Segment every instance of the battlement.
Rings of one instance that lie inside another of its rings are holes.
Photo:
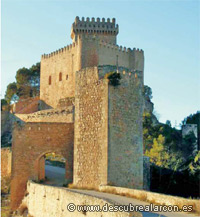
[[[133,48],[133,49],[111,43],[105,41],[98,38],[92,38],[87,35],[84,35],[80,36],[79,34],[79,39],[83,38],[89,40],[97,41],[100,46],[103,46],[107,48],[115,49],[117,51],[121,51],[125,53],[136,52],[143,53],[143,50],[138,48]],[[78,39],[77,41],[72,43],[72,44],[66,46],[55,51],[50,53],[51,54],[44,54],[42,55],[42,59],[44,59],[52,57],[58,54],[63,53],[67,51],[70,51],[77,46],[78,46]]]
[[[88,19],[76,17],[74,22],[72,25],[72,44],[66,46],[48,54],[43,54],[41,58],[41,83],[40,94],[41,100],[45,101],[51,107],[55,108],[58,106],[60,98],[74,97],[75,93],[75,73],[83,68],[97,66],[109,65],[116,66],[119,70],[119,67],[124,67],[128,69],[128,72],[135,70],[139,70],[142,77],[144,69],[144,54],[143,50],[136,48],[125,47],[117,44],[117,35],[119,30],[119,26],[116,23],[115,19],[96,18]],[[134,78],[133,74],[129,75],[127,74],[127,79]],[[56,88],[57,92],[54,92]]]
[[[123,67],[119,67],[111,65],[101,65],[103,66],[98,66],[98,75],[100,80],[105,78],[113,72],[117,72],[119,73],[121,77],[120,81],[123,83],[124,82],[126,82],[130,80],[135,83],[136,82],[143,82],[143,72],[139,70],[131,70],[127,68]]]
[[[40,57],[43,59],[49,58],[59,54],[62,53],[69,51],[70,51],[78,45],[78,41],[77,41],[75,42],[74,42],[71,44],[59,49],[55,51],[50,53],[51,54],[44,54]]]
[[[143,53],[143,50],[138,48],[133,48],[133,49],[122,46],[121,46],[114,44],[109,43],[102,40],[99,40],[99,45],[102,46],[109,48],[114,49],[118,51],[127,52],[125,53],[134,52],[138,52]]]
[[[110,18],[107,18],[107,22],[103,17],[100,21],[100,18],[97,18],[96,21],[94,17],[90,20],[91,19],[87,17],[85,21],[85,19],[83,16],[81,20],[80,19],[78,16],[75,18],[75,22],[72,24],[71,31],[71,38],[75,41],[77,40],[77,36],[81,34],[97,35],[106,36],[114,36],[115,42],[116,40],[116,35],[117,35],[119,31],[119,27],[118,24],[115,23],[115,18],[113,18],[111,22]]]

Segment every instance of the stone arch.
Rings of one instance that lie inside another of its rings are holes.
[[[73,155],[74,133],[74,123],[50,123],[45,122],[41,123],[27,123],[23,125],[15,125],[13,132],[12,157],[12,166],[11,189],[11,209],[16,210],[19,206],[24,196],[26,189],[27,182],[29,179],[34,180],[38,180],[37,162],[44,154],[50,151],[60,153],[67,159],[66,177],[70,180],[74,179],[73,178]]]
[[[49,153],[56,153],[54,154],[59,155],[66,159],[65,166],[65,178],[67,181],[67,183],[71,183],[73,178],[74,177],[70,175],[71,171],[70,170],[70,162],[68,162],[68,159],[71,157],[65,152],[64,154],[62,151],[51,149],[52,150],[48,150],[39,155],[39,157],[35,160],[34,164],[35,176],[37,178],[37,182],[38,181],[45,179],[45,171],[44,173],[45,167],[45,159],[43,159],[44,156]]]

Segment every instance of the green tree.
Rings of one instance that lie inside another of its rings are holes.
[[[17,87],[17,95],[20,97],[27,98],[25,97],[30,97],[31,92],[30,77],[31,77],[30,74],[31,74],[29,69],[28,69],[24,67],[22,68],[21,68],[17,71],[16,75]]]
[[[197,151],[195,154],[194,158],[192,160],[188,165],[187,169],[188,169],[190,173],[194,175],[194,174],[198,174],[200,179],[200,151]]]
[[[9,105],[11,101],[14,101],[14,103],[17,99],[17,87],[16,82],[12,82],[14,83],[10,83],[7,87],[5,96],[5,100],[6,100]]]
[[[7,101],[5,99],[1,99],[1,112],[3,109],[2,110],[3,107],[8,105]]]
[[[143,87],[143,94],[146,99],[150,101],[153,97],[152,96],[152,90],[149,86],[145,85]]]
[[[31,96],[38,96],[40,92],[40,63],[36,63],[35,65],[31,65],[33,66],[29,69],[30,71],[30,78],[31,92]]]
[[[149,157],[150,157],[150,162],[160,167],[164,167],[168,168],[169,163],[169,159],[170,157],[166,150],[165,149],[164,145],[165,141],[165,137],[164,139],[163,135],[159,135],[158,138],[154,138],[153,141],[153,145],[151,149],[150,150],[146,150],[145,155]]]
[[[171,122],[172,121],[168,120],[166,122],[166,126],[167,124],[170,128],[171,126]]]

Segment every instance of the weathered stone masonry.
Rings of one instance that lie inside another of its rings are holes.
[[[142,91],[143,81],[140,73],[128,72],[124,71],[121,75],[120,85],[116,87],[109,85],[109,90],[108,97],[109,95],[108,128],[108,181],[116,186],[132,187],[142,189],[143,187],[143,135],[142,124],[143,104]]]
[[[12,156],[12,169],[11,192],[11,201],[12,209],[16,209],[20,204],[25,192],[28,179],[39,180],[39,162],[41,158],[47,153],[54,152],[61,155],[67,159],[66,166],[66,179],[71,183],[73,176],[72,169],[73,171],[73,151],[74,129],[73,123],[64,123],[60,124],[54,123],[27,123],[24,125],[16,125],[13,133]]]
[[[83,187],[96,187],[102,184],[107,184],[107,130],[108,122],[107,124],[108,116],[108,84],[107,80],[98,80],[98,68],[91,68],[84,69],[76,73],[76,85],[75,106],[76,110],[75,115],[75,135],[74,158],[74,184]]]
[[[72,44],[49,54],[42,55],[41,62],[40,98],[27,109],[22,105],[24,113],[16,114],[18,121],[13,132],[12,176],[11,187],[11,206],[13,210],[18,208],[26,191],[26,184],[29,179],[39,180],[44,178],[44,155],[49,152],[55,152],[66,158],[66,176],[67,182],[71,182],[75,185],[81,187],[98,187],[102,185],[113,185],[141,189],[143,185],[143,156],[142,125],[143,99],[142,95],[144,64],[144,54],[143,50],[126,48],[117,45],[117,36],[119,28],[114,19],[93,19],[80,20],[77,16],[71,30]],[[118,72],[121,76],[120,85],[115,87],[109,84],[106,74],[112,72]]]
[[[142,121],[141,121],[143,110],[142,89],[143,81],[141,75],[135,72],[128,72],[124,69],[119,72],[122,77],[119,86],[115,87],[108,84],[108,80],[104,78],[105,74],[111,70],[111,67],[101,67],[101,72],[96,68],[91,67],[80,71],[76,73],[76,86],[75,105],[76,109],[75,116],[75,134],[74,157],[74,184],[78,186],[84,187],[88,186],[97,187],[104,184],[113,184],[117,186],[132,187],[143,189],[143,176]]]

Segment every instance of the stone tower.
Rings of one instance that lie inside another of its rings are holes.
[[[42,55],[41,61],[40,84],[40,111],[26,115],[18,116],[24,122],[16,124],[13,132],[12,157],[11,206],[14,211],[20,204],[26,190],[27,179],[40,180],[41,174],[44,178],[44,154],[51,152],[59,153],[66,158],[66,180],[79,187],[97,187],[101,185],[112,185],[139,189],[143,189],[143,138],[142,125],[143,103],[142,92],[143,88],[144,54],[143,50],[127,48],[117,45],[117,36],[119,28],[114,19],[103,19],[79,19],[77,16],[71,30],[72,44],[51,53]],[[113,86],[109,79],[111,74],[120,75],[119,85]]]
[[[99,19],[100,18],[90,20],[89,18],[80,20],[77,16],[72,26],[71,31],[72,44],[51,53],[42,55],[41,62],[41,79],[40,98],[47,104],[52,107],[56,107],[61,99],[68,97],[75,97],[75,72],[87,67],[108,65],[125,67],[130,70],[139,70],[143,77],[144,65],[144,55],[143,51],[135,48],[132,49],[120,46],[116,44],[117,40],[117,35],[119,31],[119,28],[115,21],[114,17],[111,22],[109,18],[105,23],[105,18]]]
[[[85,21],[84,16],[81,21],[78,16],[77,18],[76,16],[75,21],[72,25],[71,32],[71,37],[74,43],[75,42],[77,41],[79,36],[86,35],[87,35],[91,38],[97,38],[106,42],[106,43],[115,44],[117,43],[117,39],[116,37],[118,33],[118,24],[115,23],[115,18],[113,18],[111,22],[109,18],[108,18],[106,22],[104,17],[100,22],[100,18],[96,18],[98,19],[92,18],[91,21],[88,17]]]

